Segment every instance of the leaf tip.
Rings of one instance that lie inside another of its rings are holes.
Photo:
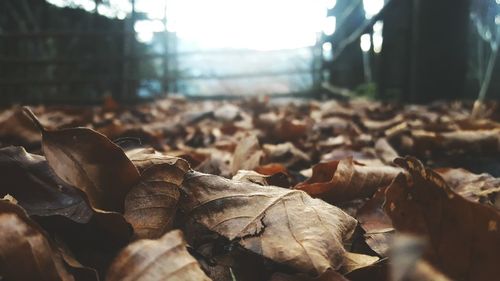
[[[23,106],[22,109],[23,114],[28,117],[41,133],[45,132],[45,129],[31,109],[27,106]]]

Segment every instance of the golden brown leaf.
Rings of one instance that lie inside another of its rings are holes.
[[[210,280],[201,269],[198,263],[186,250],[186,244],[182,236],[182,232],[177,229],[166,234],[157,240],[140,240],[133,243],[126,247],[115,259],[108,272],[106,280],[109,281],[136,281],[158,281],[162,280],[169,281],[183,281],[187,280],[200,281],[206,281]]]
[[[465,198],[474,202],[478,202],[495,207],[496,209],[500,210],[500,179],[492,177],[491,175],[485,173],[481,174],[475,174],[461,168],[457,169],[442,168],[435,171],[443,177],[452,190],[456,192]]]
[[[231,170],[234,175],[239,170],[252,170],[260,165],[260,163],[264,155],[260,147],[258,139],[253,135],[248,135],[241,140],[238,144],[235,149],[231,166]]]
[[[305,273],[318,275],[330,268],[337,269],[343,265],[345,251],[342,245],[343,241],[350,237],[356,224],[355,220],[341,210],[320,200],[311,198],[305,193],[301,191],[228,180],[217,176],[203,174],[191,171],[187,175],[181,188],[186,195],[185,201],[181,201],[181,208],[193,219],[207,228],[252,251],[276,262],[285,264]]]
[[[343,202],[358,198],[368,197],[374,194],[378,188],[387,186],[400,171],[400,169],[389,166],[366,166],[352,160],[352,157],[338,161],[319,163],[313,167],[313,173],[312,177],[302,183],[299,184],[294,188],[305,191],[312,196],[321,198],[328,202],[333,203]]]

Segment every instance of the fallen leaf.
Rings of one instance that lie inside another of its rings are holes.
[[[181,189],[186,194],[185,201],[181,201],[181,208],[193,219],[202,225],[253,252],[272,260],[292,267],[301,272],[318,275],[330,268],[337,269],[343,265],[345,251],[341,243],[351,236],[356,224],[355,220],[336,207],[327,204],[320,200],[311,198],[305,193],[301,191],[228,180],[221,177],[193,172],[188,172]]]
[[[56,217],[61,216],[79,224],[89,224],[88,228],[92,228],[92,232],[106,232],[116,240],[127,241],[130,236],[130,226],[121,214],[103,211],[91,208],[90,203],[83,192],[61,180],[54,173],[43,156],[28,153],[21,147],[10,146],[0,149],[0,174],[4,184],[0,186],[0,197],[8,194],[12,195],[20,206],[24,208],[30,216],[44,217],[58,221]],[[63,224],[67,227],[72,227],[71,224]]]
[[[493,208],[469,201],[452,191],[444,180],[435,172],[424,167],[420,161],[412,157],[396,158],[395,163],[407,170],[409,179],[403,174],[398,175],[387,189],[384,209],[389,214],[396,230],[423,236],[430,241],[429,246],[426,250],[426,259],[439,270],[456,280],[493,280],[500,276],[500,267],[498,267],[500,240],[498,226],[500,222],[500,214]]]
[[[365,232],[363,235],[368,246],[379,255],[383,257],[387,257],[390,242],[395,230],[394,229],[391,220],[383,209],[383,204],[385,200],[385,194],[386,188],[377,190],[374,196],[367,201],[362,207],[358,209],[355,216],[358,220],[361,227]]]
[[[77,280],[68,270],[65,266],[61,256],[50,242],[41,228],[29,219],[27,215],[22,208],[4,200],[0,200],[0,231],[2,234],[0,237],[0,276],[9,280]]]
[[[264,155],[260,147],[258,139],[253,135],[248,135],[241,140],[238,144],[235,149],[231,166],[231,170],[234,175],[239,170],[252,170],[260,165],[260,163]]]
[[[20,108],[16,108],[4,111],[0,116],[0,136],[4,142],[11,144],[21,145],[29,147],[35,146],[40,144],[41,138],[39,132],[30,120],[30,119],[25,116]]]
[[[121,280],[119,281],[135,280],[148,281],[165,280],[174,281],[195,280],[197,281],[210,280],[201,269],[197,261],[190,255],[186,249],[186,243],[182,236],[182,232],[178,230],[174,230],[164,235],[159,240],[139,240],[126,247],[117,257],[109,269],[106,280],[109,281]]]
[[[296,189],[305,191],[312,196],[321,198],[328,202],[333,203],[343,202],[359,198],[369,197],[375,193],[378,188],[387,186],[400,171],[400,169],[388,166],[367,166],[359,164],[351,158],[347,158],[339,161],[324,162],[313,166],[313,176],[306,181],[295,186]]]
[[[42,147],[48,163],[58,176],[68,183],[82,190],[87,194],[92,205],[97,208],[110,211],[123,211],[123,203],[126,195],[131,187],[138,182],[140,176],[138,171],[122,150],[103,135],[88,128],[74,128],[49,131],[44,128],[33,113],[27,107],[24,111],[42,133]]]
[[[475,174],[461,168],[457,169],[442,168],[434,170],[446,181],[451,189],[465,198],[474,202],[478,202],[495,207],[496,209],[500,210],[500,179],[492,177],[492,176],[486,173],[480,174]]]
[[[447,277],[438,271],[428,263],[421,259],[426,247],[425,242],[418,238],[410,235],[397,235],[393,242],[391,253],[391,280],[398,281],[450,281]]]

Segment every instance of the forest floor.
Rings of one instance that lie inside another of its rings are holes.
[[[51,106],[13,107],[0,112],[0,233],[0,276],[6,280],[208,280],[232,281],[387,280],[497,280],[500,275],[500,141],[500,104],[488,104],[477,119],[470,119],[471,104],[458,102],[423,105],[403,105],[362,100],[340,101],[316,101],[298,100],[282,103],[261,99],[192,102],[181,98],[169,98],[145,104],[122,106],[109,99],[101,106]]]

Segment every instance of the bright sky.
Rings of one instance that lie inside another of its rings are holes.
[[[326,9],[335,6],[336,0],[191,0],[166,0],[167,8],[167,30],[176,32],[179,38],[193,43],[204,49],[213,48],[243,48],[261,50],[268,50],[296,48],[314,45],[318,34],[322,32],[329,34],[335,32],[335,17],[326,18]],[[136,11],[147,13],[151,20],[137,22],[135,28],[141,41],[147,42],[151,39],[154,31],[159,32],[165,30],[162,20],[165,10],[165,1],[157,0],[136,0]],[[132,8],[128,0],[109,0],[110,8],[103,5],[99,6],[98,12],[109,17],[124,18]],[[80,7],[91,12],[95,7],[94,0],[46,0],[56,5]],[[367,15],[376,13],[383,4],[383,0],[363,0]]]

